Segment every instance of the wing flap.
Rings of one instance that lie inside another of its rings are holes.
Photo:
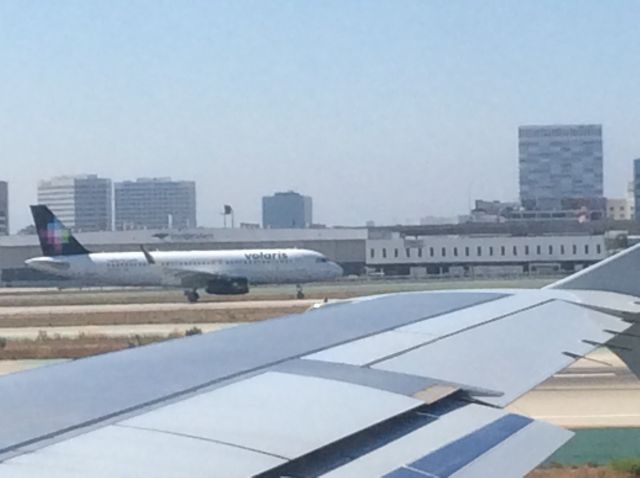
[[[434,478],[449,476],[521,476],[532,469],[568,440],[572,433],[557,427],[489,407],[475,404],[465,404],[457,408],[440,413],[435,411],[433,420],[385,445],[359,457],[322,475],[325,478],[344,478],[356,476],[383,476],[391,478],[420,478],[426,476]],[[520,463],[511,463],[516,456]]]
[[[268,372],[181,401],[121,422],[122,426],[151,430],[199,438],[232,445],[287,459],[293,459],[334,442],[348,435],[420,406],[422,402],[401,395],[349,383],[312,377],[276,372]]]
[[[491,476],[498,476],[506,478],[520,478],[535,468],[555,451],[571,439],[573,433],[561,428],[539,421],[533,421],[527,426],[500,443],[452,475],[452,478]]]
[[[206,476],[244,477],[264,472],[330,445],[352,434],[371,427],[422,406],[422,402],[402,395],[350,383],[278,372],[266,372],[222,387],[216,388],[80,435],[10,458],[0,465],[0,476],[41,476],[42,470],[48,470],[48,475],[62,478],[93,476]],[[173,461],[160,457],[154,463],[152,450],[171,450],[168,456],[180,458]],[[123,463],[130,463],[127,473],[122,472]],[[243,466],[233,469],[234,462],[244,462]],[[207,466],[203,466],[202,459],[207,460]]]

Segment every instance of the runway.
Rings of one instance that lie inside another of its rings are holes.
[[[204,333],[216,331],[235,326],[240,324],[224,323],[177,323],[173,324],[141,324],[119,325],[79,326],[45,327],[20,327],[0,328],[0,336],[7,339],[18,340],[33,340],[44,333],[49,337],[74,338],[80,335],[103,336],[112,337],[138,335],[165,336],[176,333],[182,335],[189,329],[198,328]]]
[[[253,309],[294,309],[307,308],[319,301],[310,298],[300,300],[267,300],[245,301],[205,302],[192,304],[184,303],[113,304],[87,305],[60,305],[0,307],[0,318],[10,316],[28,316],[74,314],[119,313],[162,312],[174,312],[197,311]]]
[[[59,360],[10,360],[0,361],[0,376],[23,371],[31,369],[64,362],[68,360],[64,359],[61,359]]]
[[[0,325],[1,329],[27,327],[59,327],[96,326],[128,326],[132,324],[193,324],[251,322],[305,311],[319,300],[311,299],[301,300],[251,300],[215,302],[204,302],[192,304],[182,302],[121,304],[50,305],[0,306]]]

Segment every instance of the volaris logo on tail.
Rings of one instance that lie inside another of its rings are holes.
[[[57,253],[62,253],[64,246],[70,243],[71,235],[70,231],[63,226],[59,221],[54,221],[47,224],[47,228],[39,231],[41,238]]]

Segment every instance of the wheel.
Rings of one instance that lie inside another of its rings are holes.
[[[185,296],[190,303],[196,303],[199,299],[199,293],[198,295],[197,291],[185,291]]]

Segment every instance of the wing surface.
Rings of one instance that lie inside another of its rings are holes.
[[[550,288],[530,291],[474,291],[407,293],[365,298],[278,319],[24,372],[0,378],[0,411],[5,418],[0,429],[0,477],[160,476],[367,477],[522,476],[569,438],[570,432],[505,411],[500,408],[595,348],[608,344],[637,372],[640,306],[637,298],[617,292]]]

